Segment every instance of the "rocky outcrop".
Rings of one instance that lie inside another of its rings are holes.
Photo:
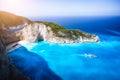
[[[56,43],[71,43],[86,42],[95,42],[99,41],[99,40],[98,36],[89,34],[86,33],[78,30],[70,30],[63,28],[65,27],[59,26],[55,26],[58,24],[51,23],[50,22],[48,26],[46,23],[42,22],[34,22],[30,24],[23,29],[21,33],[22,33],[22,38],[20,39],[25,40],[32,42],[34,42],[42,40],[49,42]],[[56,29],[55,31],[53,30]],[[56,27],[53,27],[54,26]],[[56,28],[57,27],[59,28]]]
[[[9,44],[20,40],[20,35],[19,31],[24,27],[25,27],[27,23],[28,25],[31,21],[24,17],[19,16],[6,12],[0,11],[0,35],[2,38],[5,44]]]
[[[29,80],[21,74],[14,66],[10,64],[9,59],[7,55],[6,49],[5,45],[4,45],[2,40],[1,39],[0,37],[0,80]]]
[[[70,43],[87,42],[95,42],[99,41],[99,40],[98,36],[86,33],[82,31],[78,30],[69,30],[57,24],[49,22],[42,22],[38,21],[34,22],[31,21],[26,18],[18,16],[5,12],[0,12],[0,34],[3,39],[3,41],[7,44],[9,44],[17,41],[24,40],[31,41],[29,42],[34,42],[43,40],[48,42],[57,43]]]
[[[28,24],[26,23],[19,25],[15,27],[11,26],[13,27],[0,27],[0,35],[3,39],[4,43],[7,45],[14,42],[20,41],[20,37],[22,36],[21,33],[22,35],[21,30]]]

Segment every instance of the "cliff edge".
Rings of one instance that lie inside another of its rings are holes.
[[[7,57],[6,47],[3,42],[0,36],[0,80],[30,80],[28,79],[24,76],[12,65],[10,63],[8,56]]]
[[[40,22],[36,21],[38,22],[33,22],[31,23],[23,29],[21,33],[22,33],[22,40],[26,40],[32,42],[40,41],[42,40],[53,43],[72,43],[87,42],[95,42],[99,41],[99,39],[97,35],[93,34],[89,34],[79,30],[69,30],[57,24],[50,22]]]
[[[35,21],[31,21],[28,19],[24,17],[18,16],[15,15],[7,12],[1,12],[0,10],[0,34],[3,39],[3,41],[7,44],[8,44],[18,41],[22,40],[26,40],[32,42],[40,41],[42,40],[53,43],[70,43],[87,42],[95,42],[99,41],[99,37],[97,35],[93,34],[89,34],[79,30],[69,30],[60,25],[50,22]]]

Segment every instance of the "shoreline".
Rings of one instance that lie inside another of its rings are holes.
[[[12,43],[8,45],[7,45],[6,49],[8,53],[22,46],[22,45],[19,44],[19,42],[16,42]]]

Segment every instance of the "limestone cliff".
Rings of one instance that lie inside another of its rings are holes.
[[[3,39],[3,41],[7,44],[8,44],[18,41],[22,40],[26,40],[32,42],[40,41],[43,40],[48,42],[57,43],[70,43],[87,42],[95,42],[99,41],[99,40],[98,36],[89,34],[79,30],[69,30],[57,24],[50,22],[45,22],[37,21],[33,22],[28,19],[23,17],[17,16],[13,14],[5,12],[0,12],[0,35]]]
[[[22,33],[22,40],[26,40],[32,42],[43,40],[48,42],[57,43],[71,43],[86,42],[95,42],[99,41],[99,40],[98,36],[94,35],[88,34],[79,30],[69,30],[61,26],[54,23],[46,22],[34,22],[30,24],[23,29],[21,33]]]
[[[20,40],[19,36],[20,38],[20,35],[18,35],[19,31],[24,27],[25,27],[27,23],[28,25],[31,21],[24,17],[19,16],[6,12],[0,11],[0,35],[3,39],[4,43],[9,44]]]

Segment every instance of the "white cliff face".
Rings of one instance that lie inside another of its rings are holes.
[[[0,21],[1,21],[0,24],[0,36],[2,37],[5,44],[8,44],[22,40],[26,40],[32,42],[34,42],[42,40],[53,43],[70,43],[87,42],[95,42],[99,41],[99,40],[98,36],[88,34],[78,30],[68,30],[61,26],[57,24],[50,22],[45,22],[37,21],[33,22],[28,19],[24,17],[17,16],[13,14],[5,12],[0,12],[0,18],[1,16]]]
[[[25,27],[22,31],[22,35],[21,39],[24,40],[31,41],[29,42],[34,42],[42,40],[53,43],[71,43],[86,42],[97,42],[99,40],[98,36],[92,36],[88,38],[86,37],[84,37],[80,36],[82,35],[78,36],[73,35],[71,36],[76,38],[74,39],[71,38],[71,39],[67,37],[60,37],[56,36],[54,32],[52,30],[50,26],[46,26],[45,24],[41,23],[33,22],[35,23],[32,23]],[[65,33],[59,32],[58,31],[59,34],[64,35],[65,35]]]
[[[0,27],[0,35],[3,39],[4,43],[8,44],[21,40],[19,39],[21,35],[21,32],[20,31],[28,24],[26,23],[16,26],[5,27],[5,26]]]
[[[31,24],[29,24],[29,25],[25,27],[22,31],[22,35],[21,38],[22,40],[26,40],[32,42],[33,42],[37,41],[39,34],[39,29],[38,31],[39,27]]]
[[[74,33],[75,31],[72,32],[72,29],[70,32],[66,33],[62,32],[58,30],[58,33],[53,32],[51,28],[51,27],[39,22],[40,23],[36,22],[34,22],[30,24],[24,23],[26,24],[19,25],[15,27],[14,26],[6,28],[4,27],[3,26],[0,30],[2,34],[3,32],[5,33],[0,35],[3,37],[3,38],[5,42],[6,43],[8,44],[14,42],[22,40],[25,40],[31,42],[35,42],[43,40],[48,42],[55,43],[72,43],[87,42],[95,42],[99,41],[99,40],[98,36],[85,34],[89,36],[88,37],[84,37],[81,35],[75,35]],[[59,34],[60,35],[64,37],[62,37],[58,36],[55,34]]]
[[[66,34],[66,33],[58,31],[58,34],[63,36],[65,37],[56,36],[56,33],[53,32],[50,26],[48,26],[42,23],[40,23],[34,22],[30,24],[24,23],[26,24],[19,25],[15,27],[11,26],[13,27],[7,27],[9,28],[2,27],[0,30],[1,33],[5,33],[0,35],[3,37],[5,43],[7,44],[18,41],[23,40],[25,40],[31,42],[35,42],[43,40],[48,42],[55,43],[72,43],[87,42],[95,42],[99,41],[99,37],[94,35],[88,35],[88,37],[84,37],[81,35],[75,35],[74,32],[70,31],[70,32]],[[85,34],[87,35],[86,32]]]
[[[49,40],[49,38],[53,36],[53,35],[50,28],[45,25],[41,23],[32,23],[30,24],[23,29],[22,32],[22,39],[25,40],[32,42],[35,42],[41,40],[45,40],[45,41]]]

